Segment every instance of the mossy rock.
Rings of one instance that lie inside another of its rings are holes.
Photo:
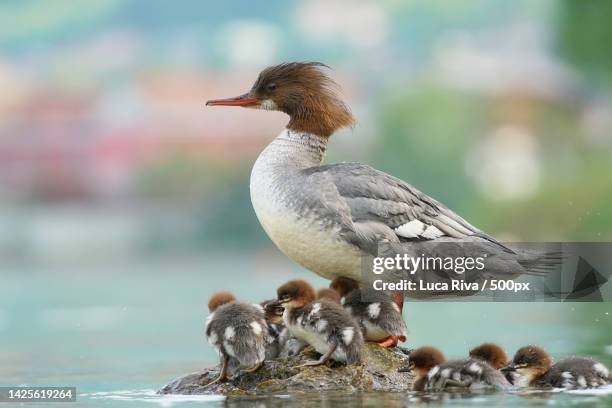
[[[253,373],[240,374],[225,383],[208,386],[205,385],[217,378],[219,371],[219,366],[182,376],[165,385],[158,393],[163,394],[221,394],[229,396],[330,391],[404,391],[410,389],[414,380],[413,375],[406,373],[399,373],[398,369],[407,365],[407,355],[398,349],[384,349],[374,344],[367,343],[364,349],[362,365],[343,366],[333,363],[312,367],[295,368],[300,364],[318,357],[310,347],[297,356],[281,359],[267,360],[259,370]]]

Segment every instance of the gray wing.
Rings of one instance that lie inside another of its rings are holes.
[[[374,241],[387,240],[391,242],[400,242],[409,240],[426,241],[444,237],[463,239],[470,237],[477,237],[501,245],[493,238],[484,233],[434,199],[428,196],[401,180],[366,165],[358,163],[339,163],[341,164],[326,165],[305,170],[305,175],[318,179],[317,185],[327,185],[328,191],[323,191],[323,195],[336,195],[333,200],[324,200],[327,204],[335,206],[335,210],[342,214],[343,221],[348,231],[347,237],[363,248],[366,240]],[[335,188],[329,190],[330,184]]]

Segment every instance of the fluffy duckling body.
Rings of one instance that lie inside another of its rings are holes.
[[[283,358],[296,355],[308,345],[304,342],[292,336],[284,323],[283,318],[284,309],[275,299],[262,302],[265,312],[268,325],[269,341],[266,351],[266,359]]]
[[[308,283],[302,280],[292,280],[277,289],[278,301],[284,308],[283,321],[290,333],[298,340],[311,346],[322,355],[320,359],[303,364],[303,366],[309,366],[323,364],[329,359],[350,364],[356,364],[361,362],[361,353],[363,345],[363,339],[361,331],[356,321],[338,304],[324,299],[315,301],[315,291]]]
[[[516,373],[520,376],[519,386],[549,387],[571,389],[577,389],[594,388],[612,383],[610,371],[605,365],[591,358],[585,357],[572,357],[563,359],[553,365],[551,356],[541,347],[530,345],[521,348],[517,351],[511,363],[502,370]]]
[[[219,292],[212,296],[208,305],[210,314],[206,324],[206,336],[209,343],[219,352],[221,359],[221,371],[219,377],[210,384],[227,380],[228,363],[230,359],[236,360],[238,366],[245,372],[252,372],[261,367],[265,358],[268,330],[262,306],[238,302],[233,295],[227,292]]]
[[[268,328],[268,335],[266,347],[266,359],[274,359],[280,356],[288,338],[287,330],[284,325],[282,317],[284,310],[282,306],[274,305],[275,300],[267,300],[260,303],[264,310],[266,323]]]
[[[340,304],[359,322],[366,340],[378,343],[381,347],[389,347],[396,346],[399,341],[405,342],[407,334],[407,328],[399,306],[384,292],[368,289],[359,288],[357,281],[348,278],[340,277],[331,282],[330,287],[341,296]]]
[[[476,389],[489,388],[507,389],[511,386],[501,373],[493,368],[486,362],[472,358],[460,360],[446,361],[443,354],[438,350],[432,347],[422,347],[411,352],[409,358],[409,369],[415,373],[416,379],[412,389],[416,391],[441,391],[450,388]]]
[[[509,364],[509,357],[502,347],[494,343],[484,343],[470,350],[469,355],[470,358],[480,360],[486,362],[493,368],[497,370],[500,370]],[[510,384],[515,384],[517,374],[510,371],[504,371],[503,374]]]

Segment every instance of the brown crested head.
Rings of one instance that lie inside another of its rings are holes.
[[[264,309],[266,318],[269,322],[273,323],[278,324],[282,323],[282,316],[285,309],[280,305],[276,299],[271,299],[261,302],[260,304]]]
[[[226,292],[218,292],[213,294],[209,300],[208,305],[209,312],[213,312],[223,305],[229,303],[234,302],[236,299],[232,293]]]
[[[505,351],[498,345],[494,343],[484,343],[470,350],[469,355],[472,358],[484,361],[488,363],[492,368],[499,369],[506,366],[508,363],[508,357]]]
[[[326,300],[331,301],[336,303],[340,303],[340,300],[341,296],[335,290],[328,288],[322,288],[317,291],[317,297],[316,295],[317,300]]]
[[[284,307],[289,309],[302,307],[307,304],[315,300],[316,296],[313,287],[306,281],[299,279],[290,281],[284,284],[277,289],[278,302]]]
[[[409,368],[414,371],[418,378],[427,374],[432,368],[445,362],[445,357],[441,351],[433,347],[428,346],[424,346],[410,352],[409,357]]]
[[[353,290],[359,288],[359,285],[357,281],[353,279],[344,277],[339,277],[335,279],[330,283],[330,288],[337,292],[341,297],[344,296]]]
[[[532,380],[546,373],[552,366],[552,358],[543,348],[533,345],[528,345],[517,350],[511,363],[502,369],[504,371],[515,371],[522,375],[526,376]]]
[[[243,95],[232,98],[213,100],[207,102],[207,106],[238,106],[270,110],[277,110],[287,113],[290,117],[290,121],[286,128],[327,137],[341,128],[354,126],[355,120],[349,109],[339,96],[337,84],[329,77],[325,71],[326,65],[319,62],[290,62],[268,67],[261,72],[250,91]]]

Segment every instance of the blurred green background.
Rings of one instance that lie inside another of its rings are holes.
[[[82,380],[84,389],[109,389],[136,384],[153,388],[176,375],[215,360],[202,338],[206,299],[215,290],[232,288],[242,297],[253,301],[273,296],[275,285],[293,276],[308,277],[319,285],[327,284],[284,258],[262,231],[251,207],[248,191],[249,170],[261,150],[287,123],[285,114],[237,109],[204,109],[206,99],[236,95],[249,89],[262,67],[284,61],[317,60],[329,64],[359,122],[356,127],[333,136],[327,161],[362,161],[398,176],[441,201],[485,231],[507,241],[611,241],[612,232],[612,2],[600,0],[340,1],[255,1],[26,0],[0,2],[0,383],[73,383]],[[542,341],[558,356],[573,352],[588,352],[612,360],[610,304],[586,305],[456,305],[418,303],[405,309],[414,344],[435,343],[460,356],[474,341],[497,340],[510,350],[526,342]],[[447,337],[448,322],[456,322],[454,338]],[[117,373],[130,373],[133,383],[125,384]]]

